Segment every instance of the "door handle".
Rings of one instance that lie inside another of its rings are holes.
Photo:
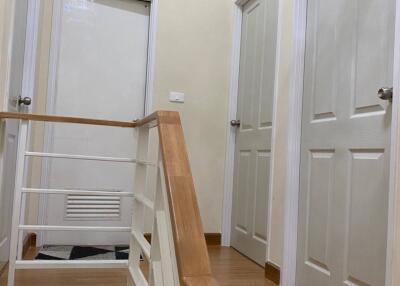
[[[383,100],[387,100],[391,102],[392,102],[393,96],[393,88],[390,88],[384,87],[380,89],[379,89],[378,93],[378,97]]]
[[[230,124],[231,124],[232,127],[240,127],[241,122],[239,121],[241,120],[231,120]]]
[[[18,98],[18,105],[22,105],[22,104],[26,106],[27,106],[31,105],[32,101],[30,97],[25,97],[23,99],[20,95]]]

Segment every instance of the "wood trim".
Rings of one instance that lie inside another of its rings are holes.
[[[130,128],[134,128],[138,125],[136,122],[118,121],[107,120],[95,119],[76,117],[58,116],[52,115],[45,115],[25,113],[5,112],[0,112],[0,119],[15,119],[35,121],[50,122],[68,123],[81,124],[96,125],[109,126]]]
[[[118,121],[98,119],[87,118],[79,117],[73,117],[52,115],[36,114],[29,113],[7,112],[0,112],[0,119],[12,119],[25,120],[46,122],[63,123],[82,124],[93,125],[110,126],[115,127],[134,128],[142,126],[149,124],[154,121],[158,121],[161,116],[165,115],[169,111],[157,111],[142,119],[135,121],[130,122],[128,121]],[[164,118],[163,121],[168,121],[168,118]]]
[[[8,263],[7,263],[2,267],[0,267],[0,277],[4,275],[2,274],[6,274],[5,273],[8,268]]]
[[[265,267],[265,277],[270,281],[276,284],[276,285],[280,285],[280,268],[273,264],[269,262],[266,262]]]
[[[36,247],[36,234],[34,233],[28,233],[24,240],[23,247],[23,257],[25,257],[30,249],[33,247]],[[7,268],[8,268],[8,263],[7,263],[3,266],[5,267],[0,268],[0,276],[1,276],[5,273]]]
[[[217,245],[220,246],[221,244],[221,233],[205,233],[204,236],[205,236],[206,244],[209,246],[213,246]]]
[[[221,233],[205,233],[204,236],[205,236],[206,244],[209,246],[216,246],[216,245],[220,246],[221,244]],[[144,234],[145,239],[150,243],[151,243],[151,233],[148,233]]]
[[[36,241],[37,235],[34,233],[30,233],[25,237],[23,245],[23,257],[25,256],[31,247],[36,247]]]

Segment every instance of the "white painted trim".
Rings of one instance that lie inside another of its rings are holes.
[[[396,10],[395,33],[394,56],[393,85],[392,121],[391,130],[391,144],[390,179],[389,199],[388,228],[388,233],[386,271],[386,286],[397,286],[400,276],[398,269],[400,268],[400,250],[398,245],[400,240],[400,198],[399,194],[400,184],[400,151],[399,153],[400,145],[400,106],[399,108],[400,100],[400,0],[396,0]]]
[[[36,70],[37,50],[38,44],[39,24],[40,10],[41,0],[33,0],[28,2],[27,25],[25,47],[23,75],[21,97],[28,97],[32,99],[32,103],[27,110],[31,113],[34,108],[35,104],[35,88]],[[33,124],[29,123],[28,134],[28,149],[32,148],[33,141],[31,137],[32,129],[32,125]],[[28,160],[26,166],[24,182],[27,183],[29,178],[27,177],[31,164],[30,160]]]
[[[22,198],[22,194],[21,190],[23,186],[24,182],[24,173],[25,161],[24,152],[27,148],[27,144],[28,128],[29,122],[25,120],[19,120],[18,144],[15,173],[14,188],[14,195],[12,213],[11,233],[10,240],[10,254],[9,259],[8,282],[8,286],[14,286],[15,263],[17,256],[18,247],[19,241],[19,231],[18,227],[20,224],[20,211],[23,206],[21,206]]]
[[[19,225],[18,228],[19,230],[50,231],[78,231],[99,232],[129,232],[131,231],[131,227],[114,227],[92,226],[65,226],[45,225]]]
[[[38,33],[40,9],[40,0],[33,0],[28,2],[27,15],[25,37],[24,58],[21,93],[21,97],[29,97],[32,99],[32,103],[25,111],[31,112],[35,103],[35,83],[36,61],[37,47]],[[12,51],[14,31],[13,26],[14,26],[15,8],[15,2],[13,1],[11,21],[12,21],[9,38],[9,45],[10,49],[7,68],[7,90],[4,103],[7,110],[9,99],[9,86],[12,55]],[[29,168],[31,162],[28,160],[25,166],[23,182],[24,182],[25,186],[28,180],[27,171]],[[28,148],[32,145],[31,135],[31,123],[28,127],[27,144]],[[25,213],[24,210],[21,214],[21,220],[25,220]],[[19,240],[23,240],[23,233],[20,233]],[[23,200],[24,204],[26,201],[24,196]]]
[[[284,242],[284,250],[281,286],[291,286],[296,285],[297,236],[298,212],[299,179],[300,163],[301,128],[302,107],[305,49],[306,26],[307,0],[299,0],[294,2],[294,6],[293,15],[294,19],[293,24],[293,43],[292,60],[290,82],[289,107],[288,144],[287,173],[287,187],[285,197]]]
[[[156,48],[156,41],[158,22],[158,12],[159,0],[152,0],[150,5],[150,16],[149,27],[148,50],[147,73],[146,86],[145,109],[145,115],[149,115],[153,112],[154,104],[153,99],[154,101],[154,82],[155,70]]]
[[[57,80],[57,73],[59,57],[62,13],[63,9],[62,4],[62,0],[53,0],[53,9],[50,50],[49,55],[49,60],[48,81],[46,101],[46,113],[50,114],[54,112],[55,100],[54,96],[48,96],[49,94],[53,95],[57,93],[57,88],[56,84]],[[48,195],[40,195],[38,209],[38,224],[45,225],[47,224],[47,217]],[[43,152],[52,152],[53,140],[53,124],[45,123],[44,126],[44,137]],[[42,167],[40,185],[44,188],[49,188],[49,176],[51,168],[51,160],[45,159],[42,162]],[[45,232],[39,232],[37,235],[37,246],[40,246],[44,244],[46,234]]]
[[[231,76],[229,100],[229,108],[227,121],[226,150],[225,160],[224,189],[223,215],[222,222],[222,240],[221,242],[223,246],[230,246],[231,230],[231,223],[233,195],[234,162],[235,154],[235,141],[236,133],[235,128],[230,126],[230,121],[237,118],[237,105],[240,61],[241,40],[242,20],[242,6],[248,1],[237,1],[234,8],[234,18],[233,45],[231,64]]]
[[[31,152],[27,151],[29,152],[25,152],[25,156],[30,157],[54,158],[59,158],[75,160],[101,161],[104,162],[111,161],[109,162],[129,163],[133,163],[143,165],[153,166],[156,167],[156,163],[155,163],[148,161],[138,160],[133,158],[113,157],[91,156],[81,155],[69,154],[51,153],[35,152]]]
[[[16,263],[16,269],[94,269],[98,268],[105,269],[120,268],[124,269],[128,267],[128,261],[126,260],[81,260],[50,261],[46,261],[34,260],[30,261],[24,260],[17,260]]]
[[[16,0],[10,0],[12,1],[7,1],[2,5],[5,5],[5,10],[7,10],[7,2],[10,7],[8,23],[8,26],[5,19],[1,22],[4,24],[3,37],[3,44],[2,48],[6,50],[6,53],[2,54],[1,57],[5,56],[6,57],[5,61],[5,65],[1,68],[5,70],[4,85],[4,89],[3,108],[6,112],[11,110],[8,110],[8,105],[10,94],[10,78],[12,58],[13,37],[14,33],[15,10]],[[1,64],[4,62],[1,60]]]
[[[281,79],[279,76],[280,70],[280,56],[281,46],[283,34],[283,25],[279,23],[283,19],[284,7],[281,1],[278,1],[278,6],[277,13],[278,11],[277,21],[276,48],[275,73],[274,89],[273,110],[273,121],[271,141],[270,175],[269,195],[267,230],[267,244],[266,261],[274,265],[279,268],[282,267],[277,262],[270,259],[271,248],[272,234],[272,217],[274,201],[273,200],[275,188],[274,190],[274,176],[275,170],[274,168],[277,158],[275,150],[277,134],[278,116],[279,83]]]
[[[71,190],[69,189],[51,189],[29,188],[22,188],[22,193],[33,193],[54,194],[75,195],[96,195],[104,197],[105,196],[110,197],[134,197],[134,194],[131,192],[127,192],[105,191],[97,191],[78,189]],[[139,200],[142,198],[135,198]],[[145,198],[142,200],[146,199],[148,200],[149,199]]]
[[[35,83],[36,61],[37,48],[38,38],[38,32],[40,9],[40,0],[34,0],[28,2],[27,24],[26,33],[25,50],[24,59],[23,76],[21,97],[30,97],[32,100],[32,105],[30,105],[28,110],[32,111],[35,103],[34,98],[35,92]]]

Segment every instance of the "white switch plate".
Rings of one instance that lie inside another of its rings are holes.
[[[169,97],[169,101],[172,102],[182,103],[184,102],[184,98],[185,94],[180,92],[170,92]]]

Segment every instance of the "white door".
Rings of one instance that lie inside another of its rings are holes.
[[[272,130],[276,48],[277,8],[277,0],[251,0],[243,8],[242,34],[240,68],[239,90],[237,118],[241,123],[236,132],[233,209],[232,214],[232,246],[261,265],[265,265],[266,257],[268,208],[270,176],[271,140]]]
[[[16,162],[16,156],[18,141],[18,120],[7,120],[2,126],[4,133],[4,149],[2,181],[0,196],[0,269],[8,261],[9,255],[9,248],[13,199]],[[19,1],[15,1],[14,29],[12,41],[12,51],[10,73],[9,89],[7,111],[14,112],[19,112],[18,98],[22,93],[22,84],[24,69],[24,61],[27,17],[28,5],[28,0],[23,0]]]
[[[57,69],[49,76],[48,113],[106,119],[131,121],[144,116],[149,18],[149,3],[141,1],[94,1],[58,0],[54,2],[53,25],[51,54],[58,56],[51,58],[52,63],[56,62]],[[78,189],[123,192],[132,191],[134,168],[133,164],[61,159],[47,159],[42,182],[45,187],[63,189]],[[46,129],[47,151],[56,153],[131,158],[135,158],[135,131],[131,129],[62,124],[53,124]],[[47,201],[45,224],[65,226],[130,226],[131,212],[131,199],[117,197],[49,195]],[[43,244],[99,245],[128,244],[128,233],[54,232],[47,232],[44,236]]]
[[[393,83],[394,27],[395,17],[395,0],[372,0],[366,1],[346,0],[308,1],[302,133],[298,247],[297,286],[385,286],[387,239],[391,111],[391,103],[378,98],[377,92],[380,87],[391,87]]]

